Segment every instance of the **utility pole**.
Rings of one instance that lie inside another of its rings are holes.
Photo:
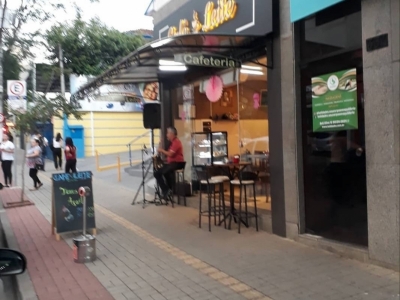
[[[65,81],[64,70],[63,55],[63,51],[61,47],[61,44],[59,44],[59,61],[60,73],[60,77],[61,93],[64,98],[65,98]]]

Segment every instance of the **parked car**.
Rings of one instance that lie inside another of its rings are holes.
[[[9,249],[0,249],[0,277],[7,276],[17,275],[21,274],[25,272],[27,266],[27,262],[25,256],[21,253],[17,251]]]

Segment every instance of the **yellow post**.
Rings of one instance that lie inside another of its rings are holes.
[[[97,171],[100,171],[99,162],[99,154],[97,150],[95,151],[96,155],[96,167]]]
[[[118,182],[121,182],[121,166],[120,157],[118,154],[117,158],[117,162],[118,174]]]

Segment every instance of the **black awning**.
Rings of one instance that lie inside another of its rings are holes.
[[[174,54],[187,53],[196,53],[200,52],[221,55],[241,61],[248,61],[252,58],[266,55],[267,38],[263,37],[228,35],[202,34],[190,34],[164,38],[145,45],[124,58],[119,62],[89,83],[80,88],[72,97],[72,99],[81,99],[95,91],[96,89],[105,84],[115,84],[157,81],[165,76],[159,70],[159,60],[164,59],[174,60]],[[217,72],[217,68],[195,67],[189,67],[185,77],[190,80],[194,80],[193,71],[195,70],[197,74],[201,74],[205,75]]]

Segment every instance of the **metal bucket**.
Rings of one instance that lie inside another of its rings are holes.
[[[82,236],[73,239],[73,254],[74,262],[79,263],[83,263],[92,262],[96,260],[96,238],[90,235],[85,235],[87,236]]]

